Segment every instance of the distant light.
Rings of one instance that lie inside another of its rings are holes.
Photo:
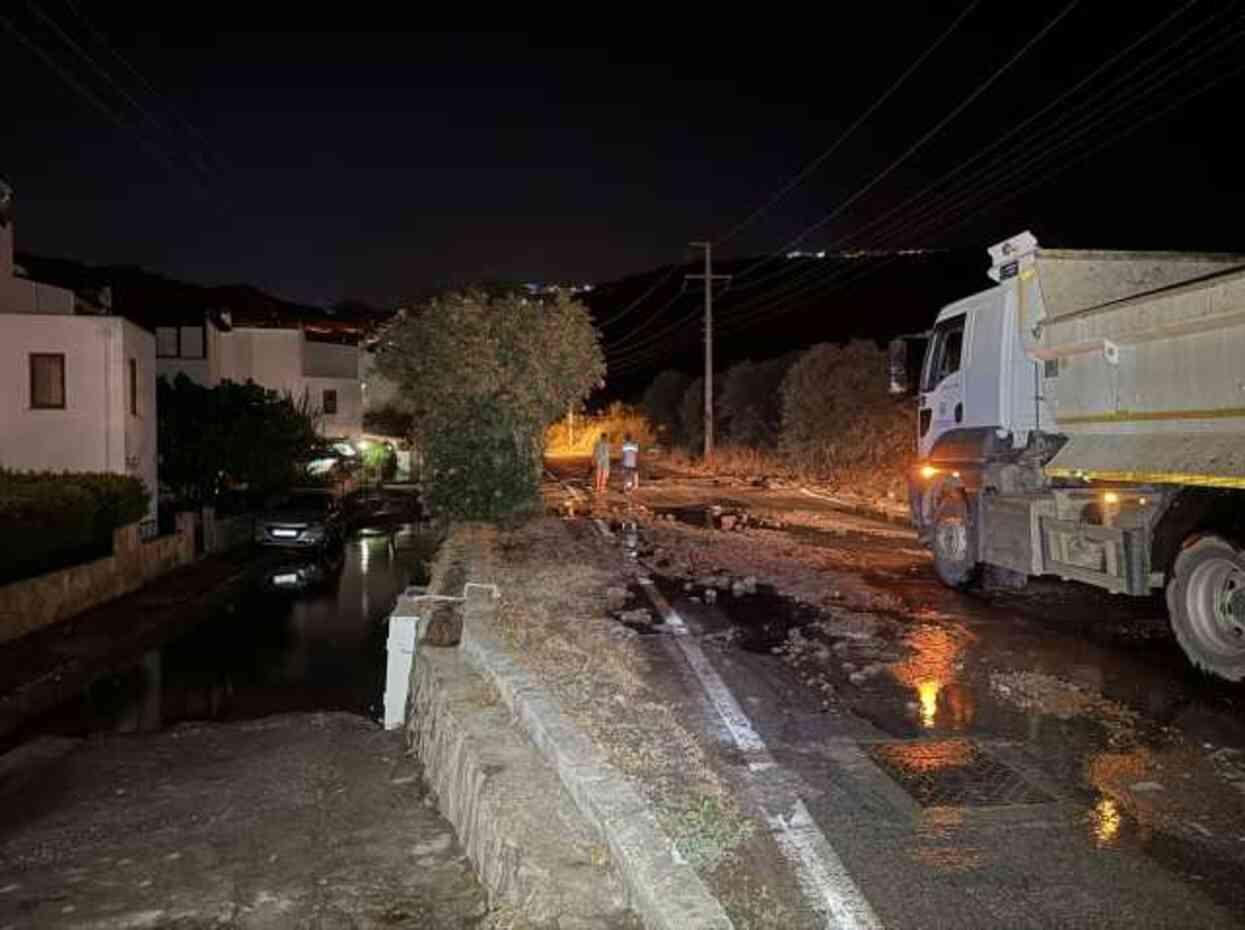
[[[1148,501],[1147,497],[1142,496],[1144,497],[1139,498],[1139,504],[1143,506],[1147,505]]]
[[[927,464],[920,469],[920,474],[922,478],[927,480],[937,475],[939,470],[935,467]]]
[[[1113,505],[1118,504],[1120,500],[1119,496],[1116,492],[1108,491],[1103,493],[1103,499],[1104,503]]]

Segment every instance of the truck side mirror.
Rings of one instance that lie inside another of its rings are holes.
[[[909,396],[915,394],[919,382],[925,347],[928,341],[928,333],[902,335],[894,339],[888,344],[889,374],[889,393],[894,396]]]

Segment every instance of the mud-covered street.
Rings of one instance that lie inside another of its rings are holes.
[[[913,532],[899,524],[844,512],[820,492],[778,482],[714,479],[653,467],[636,494],[625,498],[616,487],[596,501],[587,492],[585,462],[555,459],[546,491],[553,510],[596,531],[638,579],[625,608],[615,612],[625,635],[643,645],[709,741],[729,755],[744,746],[714,695],[714,679],[723,682],[768,754],[799,785],[792,795],[809,813],[884,926],[1233,926],[1245,921],[1245,899],[1238,878],[1245,859],[1245,689],[1208,679],[1189,668],[1168,630],[1161,599],[1125,599],[1069,583],[1041,580],[1021,590],[950,591],[939,584]],[[695,654],[671,648],[682,624],[710,667],[698,669]]]

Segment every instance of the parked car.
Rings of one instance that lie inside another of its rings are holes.
[[[295,491],[272,501],[255,523],[254,540],[258,545],[306,549],[311,548],[325,549],[340,544],[344,536],[344,521],[337,497],[329,490],[309,489]]]

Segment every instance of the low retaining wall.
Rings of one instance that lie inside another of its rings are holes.
[[[417,643],[411,676],[406,738],[418,756],[441,813],[451,822],[493,905],[522,913],[526,925],[557,927],[561,930],[634,930],[637,922],[627,911],[623,887],[608,854],[551,767],[528,740],[487,680],[475,673],[459,649]],[[439,560],[440,569],[431,589],[447,597],[463,593],[461,568]],[[467,611],[482,608],[490,599],[473,590]]]
[[[141,542],[137,523],[114,530],[113,555],[0,587],[0,643],[10,640],[136,590],[150,580],[194,559],[194,513],[178,513],[175,534]]]
[[[471,525],[453,526],[439,556],[432,591],[442,595],[465,594],[464,582],[475,583],[463,606],[463,636],[460,648],[437,648],[416,643],[407,734],[422,759],[430,784],[438,793],[441,811],[454,826],[486,885],[516,874],[506,855],[530,855],[536,831],[515,828],[512,821],[494,820],[480,812],[497,806],[500,798],[487,796],[490,765],[488,739],[473,749],[466,730],[445,711],[449,688],[438,673],[449,662],[471,671],[494,714],[499,714],[509,739],[522,741],[555,786],[537,795],[567,797],[576,809],[575,821],[585,825],[619,874],[629,908],[647,930],[733,930],[730,919],[690,865],[678,858],[650,806],[562,712],[550,695],[510,657],[492,633],[495,602],[483,592],[492,580],[492,553]],[[521,800],[529,796],[522,790],[516,796]]]

